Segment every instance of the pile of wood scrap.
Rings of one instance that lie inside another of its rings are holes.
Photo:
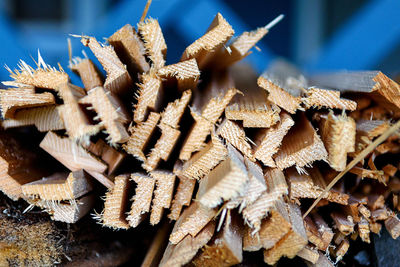
[[[83,87],[72,84],[69,75],[61,68],[49,67],[39,53],[35,68],[22,61],[16,70],[9,69],[12,80],[2,83],[10,88],[0,90],[0,105],[3,117],[0,137],[1,191],[13,200],[25,199],[31,209],[38,207],[48,212],[53,220],[74,223],[93,210],[93,205],[103,202],[103,210],[94,216],[103,226],[118,229],[134,228],[141,224],[151,224],[159,229],[144,259],[144,265],[179,266],[191,263],[197,266],[230,266],[243,262],[245,252],[262,251],[266,263],[273,265],[282,257],[300,257],[311,266],[333,266],[332,262],[341,260],[355,239],[370,243],[371,234],[387,230],[394,239],[400,235],[400,221],[396,214],[400,209],[399,151],[400,85],[378,71],[347,72],[308,77],[285,61],[274,62],[259,78],[248,66],[235,64],[250,54],[252,49],[282,17],[254,31],[241,33],[233,39],[235,33],[228,20],[218,13],[205,34],[186,48],[179,62],[168,65],[166,61],[167,46],[157,19],[145,19],[136,26],[126,25],[110,36],[104,45],[91,36],[76,36],[91,50],[101,66],[96,65],[88,56],[71,58],[69,68],[81,78]],[[36,136],[40,141],[27,146],[30,136]],[[100,194],[102,187],[107,188],[105,196]],[[25,138],[17,138],[16,131]],[[311,211],[307,211],[316,198]]]

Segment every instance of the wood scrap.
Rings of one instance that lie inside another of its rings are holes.
[[[103,78],[100,72],[96,66],[90,59],[86,58],[74,57],[70,63],[70,66],[71,70],[78,74],[83,84],[86,91],[88,91],[93,88],[103,86],[104,82],[103,83]]]
[[[393,239],[397,239],[398,236],[399,238],[400,232],[400,221],[396,215],[392,215],[387,219],[385,221],[385,226],[388,232],[389,232]]]
[[[303,102],[306,108],[310,108],[312,107],[317,108],[321,108],[323,107],[333,109],[337,109],[354,111],[357,107],[357,103],[354,101],[340,98],[340,91],[329,90],[312,87],[306,91],[306,95],[303,99]]]
[[[138,123],[142,122],[146,119],[148,110],[150,110],[150,114],[154,112],[159,112],[161,104],[161,100],[163,95],[163,87],[161,79],[152,72],[148,73],[144,73],[141,77],[141,83],[138,84],[137,102],[134,106],[133,117],[135,122]]]
[[[154,225],[159,223],[162,217],[164,209],[168,209],[170,207],[173,195],[175,179],[175,174],[165,171],[152,171],[150,174],[155,181],[156,185],[156,189],[154,191],[154,197],[152,202],[152,206],[150,218],[150,224]]]
[[[317,250],[309,245],[308,245],[302,249],[302,250],[298,252],[297,256],[298,256],[309,262],[313,264],[315,264],[317,263],[319,258],[319,254],[318,250]]]
[[[183,206],[189,206],[191,202],[194,189],[196,184],[196,180],[192,179],[186,177],[181,175],[176,175],[179,179],[179,183],[173,200],[171,206],[171,211],[168,217],[171,220],[178,220],[179,217],[183,208]]]
[[[198,67],[195,59],[191,59],[179,62],[175,64],[171,65],[165,66],[159,69],[157,73],[159,77],[166,78],[174,78],[177,80],[177,84],[178,90],[183,91],[187,89],[195,89],[200,76],[200,71]]]

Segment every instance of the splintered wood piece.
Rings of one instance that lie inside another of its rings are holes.
[[[291,228],[287,234],[279,241],[275,245],[275,246],[269,249],[264,251],[264,261],[272,266],[274,264],[283,256],[290,258],[294,257],[306,246],[308,242],[306,232],[304,226],[300,208],[298,205],[291,203],[287,204],[291,225]]]
[[[3,118],[15,118],[15,114],[17,110],[28,108],[44,106],[55,104],[55,99],[52,93],[48,92],[40,93],[35,93],[35,87],[23,87],[19,88],[0,89],[0,105],[1,111]]]
[[[228,49],[223,49],[225,48],[220,49],[218,53],[215,57],[216,57],[215,62],[217,62],[219,68],[225,68],[232,65],[236,62],[240,61],[251,53],[250,49],[254,47],[258,41],[259,41],[268,33],[268,29],[264,27],[260,27],[250,32],[244,32],[238,37],[235,40],[229,47]]]
[[[72,201],[68,203],[54,201],[52,200],[40,200],[32,203],[43,209],[50,214],[51,218],[56,221],[59,221],[67,223],[75,223],[84,216],[91,210],[94,205],[95,201],[95,195],[88,195]]]
[[[380,120],[365,120],[361,119],[357,121],[356,130],[357,128],[357,134],[361,136],[365,136],[369,139],[371,140],[376,137],[380,135],[384,132],[390,127],[390,123],[388,121]]]
[[[215,222],[210,222],[195,236],[188,235],[185,237],[177,244],[169,243],[165,251],[162,259],[159,265],[161,267],[168,267],[183,266],[188,263],[194,258],[198,251],[208,243],[211,239],[214,234],[215,228]]]
[[[336,116],[331,112],[325,117],[321,116],[320,127],[321,134],[321,138],[323,142],[328,153],[327,161],[332,168],[337,171],[341,171],[345,169],[347,162],[347,154],[355,151],[356,127],[355,121],[350,117],[343,115]]]
[[[282,170],[294,165],[300,170],[306,166],[310,166],[315,160],[326,160],[328,155],[323,143],[308,119],[303,114],[297,123],[289,131],[282,141],[282,145],[275,157],[275,162],[278,168]]]
[[[112,46],[108,46],[99,44],[97,40],[93,37],[82,36],[81,40],[82,44],[90,48],[93,53],[99,61],[105,70],[107,74],[107,76],[104,84],[104,88],[118,95],[123,94],[133,87],[133,82],[127,70],[125,65],[121,62],[117,55]]]
[[[369,226],[371,232],[379,235],[382,228],[382,224],[378,222],[371,222],[370,221]]]
[[[397,239],[400,235],[400,222],[399,218],[395,215],[394,214],[385,220],[385,226],[387,230],[393,239]]]
[[[225,140],[237,149],[247,157],[253,161],[255,161],[255,159],[253,155],[251,146],[248,141],[249,137],[248,139],[244,130],[241,126],[234,122],[228,119],[225,119],[221,124],[217,130],[217,134],[224,138]]]
[[[338,246],[335,251],[335,252],[337,259],[342,259],[345,254],[346,254],[348,250],[350,245],[348,239],[344,239]]]
[[[156,184],[156,188],[154,191],[154,197],[152,202],[152,206],[150,218],[150,225],[154,225],[159,223],[161,219],[163,214],[163,210],[169,208],[171,204],[174,188],[175,178],[175,174],[165,171],[151,171],[150,176],[155,180]]]
[[[76,57],[72,59],[72,62],[70,66],[71,70],[78,74],[81,79],[82,82],[86,91],[88,91],[93,88],[101,86],[103,86],[103,79],[102,75],[96,66],[91,60],[87,58],[82,58]]]
[[[329,246],[331,241],[332,241],[333,235],[332,231],[326,224],[327,228],[326,229],[322,226],[317,225],[317,223],[313,221],[313,219],[312,218],[308,216],[304,218],[304,224],[309,242],[315,245],[319,250],[326,251],[326,250]],[[331,234],[329,239],[325,239],[321,236],[327,231]]]
[[[168,244],[168,236],[170,229],[170,225],[166,222],[165,222],[162,227],[158,230],[151,244],[146,253],[146,255],[142,262],[141,267],[155,267],[159,265],[164,252],[166,247]]]
[[[210,209],[201,205],[197,202],[193,202],[189,207],[185,209],[175,224],[171,234],[168,240],[173,244],[177,244],[188,235],[195,237],[214,217],[217,213],[217,209]]]
[[[19,127],[34,125],[40,132],[45,132],[55,130],[60,130],[65,129],[64,123],[60,117],[56,105],[50,105],[48,106],[31,108],[18,110],[15,114],[13,119],[6,119],[1,122],[1,126],[5,129]]]
[[[83,141],[87,140],[90,136],[95,135],[100,129],[100,125],[91,125],[87,117],[81,108],[78,102],[85,95],[85,91],[81,88],[70,84],[61,84],[57,89],[58,93],[63,100],[64,104],[57,107],[60,117],[63,121],[65,126],[66,131],[69,137],[74,140]]]
[[[398,170],[399,169],[391,164],[389,164],[385,165],[382,169],[384,172],[384,173],[390,176],[394,176],[397,172]]]
[[[128,214],[127,220],[131,227],[136,227],[142,222],[145,217],[146,213],[150,212],[150,207],[156,180],[154,178],[144,174],[139,173],[135,173],[131,175],[131,179],[136,183],[135,195],[131,199],[132,203],[131,208]]]
[[[128,202],[129,182],[129,175],[120,175],[115,177],[115,186],[110,190],[106,194],[104,204],[104,208],[103,212],[101,216],[101,221],[103,225],[111,228],[118,229],[128,229],[129,225],[125,215]]]
[[[312,87],[306,91],[306,95],[303,99],[303,103],[304,103],[306,108],[312,108],[310,107],[319,108],[323,108],[338,109],[354,111],[357,107],[357,103],[351,100],[340,98],[340,91],[329,90]]]
[[[192,91],[191,90],[187,90],[182,93],[182,95],[180,99],[176,99],[174,102],[170,102],[162,113],[160,123],[168,125],[173,128],[179,128],[179,123],[190,100],[192,95]]]
[[[292,126],[294,125],[294,122],[290,115],[285,112],[281,112],[280,117],[280,122],[270,128],[263,129],[259,130],[256,135],[255,140],[254,157],[262,162],[265,166],[272,167],[276,166],[274,161],[272,157],[278,150],[281,144],[284,137]]]
[[[211,132],[213,127],[223,112],[226,107],[237,92],[236,88],[217,90],[211,86],[207,93],[206,99],[208,99],[203,105],[195,110],[191,110],[191,113],[195,121],[194,125],[190,130],[186,139],[182,147],[180,152],[179,159],[184,160],[189,160],[192,153],[198,151],[203,148],[205,141],[207,137]],[[202,111],[195,111],[200,110]]]
[[[88,95],[80,99],[79,103],[92,105],[93,109],[97,112],[98,116],[97,118],[101,120],[100,125],[104,127],[109,135],[107,139],[111,144],[122,143],[127,142],[129,135],[124,125],[130,121],[128,113],[124,109],[122,103],[110,92],[106,90],[102,87],[96,87],[91,89],[88,93]]]
[[[267,96],[265,91],[258,88],[251,90],[245,90],[243,95],[236,95],[232,102],[225,110],[225,115],[227,119],[234,120],[238,120],[243,121],[243,127],[254,128],[268,128],[272,125],[279,121],[279,117],[280,109],[276,105],[271,103],[267,100]]]
[[[254,229],[246,226],[243,240],[243,250],[248,251],[257,251],[263,248],[267,249],[271,248],[288,233],[291,228],[291,224],[290,222],[289,215],[284,202],[281,199],[276,201],[273,207],[270,212],[270,216],[264,219],[261,224],[259,232],[253,233]]]
[[[333,88],[337,89],[344,92],[370,93],[373,99],[379,103],[388,104],[392,106],[396,109],[400,109],[400,85],[395,82],[379,71],[356,71],[350,72],[346,71],[347,72],[328,73],[312,77],[314,83],[319,86]],[[386,105],[387,108],[391,108],[390,106]]]
[[[262,193],[257,200],[243,209],[242,214],[244,219],[247,224],[254,228],[253,234],[259,231],[261,226],[261,222],[264,217],[266,217],[271,209],[275,204],[283,195],[287,195],[288,191],[288,187],[283,172],[278,169],[274,168],[270,168],[265,171],[264,176],[265,181],[267,186],[267,191]]]
[[[36,156],[31,152],[23,148],[17,140],[13,138],[13,137],[2,132],[0,135],[0,190],[12,200],[17,200],[23,197],[22,189],[21,186],[43,177],[41,172],[40,174],[34,167],[35,163],[34,163]]]
[[[194,258],[192,262],[195,266],[207,266],[211,267],[226,266],[230,266],[235,265],[241,263],[243,259],[242,242],[242,233],[241,226],[238,220],[236,220],[229,215],[228,216],[224,228],[216,235],[215,239],[202,250],[201,253]]]
[[[154,170],[158,165],[161,159],[167,161],[180,135],[180,131],[166,124],[161,124],[161,122],[158,126],[161,131],[161,137],[157,141],[155,145],[151,150],[150,155],[146,159],[142,166],[145,170],[150,171]]]
[[[77,171],[83,169],[86,171],[104,185],[109,188],[113,187],[113,183],[108,177],[95,175],[92,173],[98,173],[100,174],[107,170],[107,165],[102,161],[93,156],[82,147],[77,144],[73,141],[67,138],[63,138],[52,132],[48,132],[40,144],[39,146],[65,166],[72,171]]]
[[[353,168],[349,170],[349,172],[355,174],[360,177],[363,178],[367,178],[376,179],[380,181],[384,181],[382,179],[383,173],[384,175],[383,171],[377,170],[371,170],[358,167],[353,167]]]
[[[371,219],[375,221],[382,220],[386,220],[389,216],[387,209],[385,207],[383,208],[377,209],[373,211],[372,211],[371,215]]]
[[[191,59],[183,61],[171,65],[165,66],[159,69],[157,73],[159,77],[166,78],[175,78],[177,81],[178,89],[182,91],[188,89],[196,89],[197,85],[200,75],[200,71],[197,64],[196,59]]]
[[[317,262],[314,264],[310,262],[306,262],[308,267],[335,267],[335,265],[326,255],[321,252],[319,252],[319,256]]]
[[[171,220],[177,220],[179,217],[181,213],[183,206],[189,206],[191,202],[194,189],[196,184],[196,180],[195,179],[191,179],[181,175],[178,175],[179,180],[179,184],[174,197],[171,207],[171,211],[168,217]]]
[[[385,206],[385,199],[383,195],[373,194],[369,195],[368,196],[368,207],[369,207],[371,211],[373,211],[377,209],[382,208]]]
[[[298,256],[307,261],[313,264],[316,264],[319,258],[319,254],[318,250],[314,248],[309,245],[308,245],[305,247],[297,253],[297,257]]]
[[[146,155],[145,157],[144,151],[157,125],[161,115],[158,113],[151,112],[148,117],[146,121],[139,123],[134,126],[130,126],[128,130],[131,134],[127,142],[128,143],[123,144],[123,148],[127,153],[131,154],[138,159],[143,162],[146,160]]]
[[[141,83],[138,84],[137,100],[137,104],[134,105],[133,117],[135,122],[139,123],[145,120],[147,115],[147,110],[158,112],[160,108],[162,100],[163,92],[163,87],[161,79],[151,72],[149,73],[144,73],[141,77]]]
[[[145,50],[144,45],[134,28],[129,24],[127,24],[121,28],[108,38],[108,42],[113,46],[119,56],[125,64],[127,64],[128,69],[141,73],[149,71],[150,67],[146,60],[145,55]]]
[[[335,212],[334,212],[330,214],[335,224],[335,226],[342,234],[347,235],[351,234],[354,230],[354,224],[353,220],[351,216],[347,216],[341,213]]]
[[[310,170],[310,175],[303,173],[299,173],[293,168],[287,169],[286,174],[287,179],[290,189],[289,195],[292,200],[300,198],[310,198],[315,199],[319,197],[321,193],[323,193],[326,186],[326,183],[323,177],[318,170],[314,168]],[[349,197],[347,194],[341,193],[334,190],[330,190],[322,197],[326,200],[344,205],[347,205]]]
[[[357,225],[358,227],[358,232],[360,237],[363,242],[370,243],[370,230],[368,221],[363,217],[360,222],[359,221]]]
[[[182,61],[189,59],[195,58],[198,64],[200,69],[203,69],[215,56],[218,52],[224,45],[233,35],[234,31],[230,24],[226,21],[220,13],[218,13],[213,20],[206,33],[186,48],[182,55],[181,60]]]
[[[165,65],[165,59],[167,48],[161,28],[158,22],[158,20],[154,19],[146,19],[145,21],[138,24],[138,30],[144,42],[144,46],[147,54],[153,64],[152,65],[155,69],[159,69]]]
[[[203,205],[210,208],[214,208],[223,202],[234,198],[238,196],[242,195],[249,178],[248,172],[244,162],[243,156],[239,152],[229,145],[228,146],[228,158],[223,161],[208,174],[208,175],[201,179],[197,196],[197,200]]]
[[[178,171],[181,175],[190,179],[195,179],[199,180],[210,173],[212,169],[218,165],[221,161],[225,160],[228,155],[228,151],[226,147],[220,138],[216,135],[212,133],[211,139],[208,143],[204,148],[197,152],[187,161],[183,164],[182,169]]]
[[[38,56],[37,69],[34,69],[21,59],[18,65],[19,69],[14,69],[14,71],[7,67],[6,68],[10,73],[10,77],[15,80],[12,82],[3,82],[4,85],[18,86],[21,84],[34,86],[34,87],[50,89],[56,89],[60,84],[69,83],[69,76],[64,71],[59,64],[59,70],[45,63],[39,52],[38,51]]]
[[[93,187],[89,179],[92,179],[82,170],[69,173],[56,173],[52,175],[30,183],[26,184],[22,186],[22,191],[25,196],[33,198],[38,198],[42,200],[55,201],[70,200],[77,199],[82,196],[91,191]]]

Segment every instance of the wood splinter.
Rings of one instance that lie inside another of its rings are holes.
[[[165,66],[159,69],[157,73],[159,77],[166,78],[176,78],[178,86],[178,90],[182,91],[188,89],[195,89],[200,76],[200,71],[198,67],[195,59],[191,59],[184,61],[171,65]]]

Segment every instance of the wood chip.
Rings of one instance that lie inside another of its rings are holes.
[[[335,226],[339,231],[345,235],[347,235],[351,234],[354,230],[354,224],[353,220],[351,216],[347,216],[341,213],[335,212],[334,212],[330,214],[335,224]]]
[[[183,91],[187,89],[196,89],[197,85],[200,75],[200,71],[198,67],[197,63],[195,59],[191,59],[183,61],[171,65],[165,66],[159,69],[157,73],[159,77],[166,78],[174,78],[177,80],[178,90]]]
[[[319,256],[317,262],[314,264],[310,263],[312,262],[307,262],[307,266],[312,267],[334,267],[335,265],[326,255],[320,252],[319,251]]]
[[[103,80],[102,74],[90,59],[86,58],[83,59],[78,57],[74,57],[76,58],[73,58],[70,66],[71,70],[78,74],[81,79],[82,82],[86,91],[89,91],[90,89],[104,85]]]
[[[171,220],[178,220],[178,219],[181,214],[181,213],[183,206],[189,206],[191,202],[194,190],[196,184],[196,180],[195,179],[185,178],[187,177],[181,175],[177,175],[179,179],[179,184],[174,197],[171,207],[171,211],[168,217]]]
[[[371,140],[376,137],[380,135],[387,130],[390,126],[390,125],[387,121],[379,120],[358,120],[356,126],[357,130],[357,134],[362,136],[366,136]]]
[[[317,249],[314,248],[309,245],[308,245],[302,249],[302,250],[298,252],[297,256],[298,256],[307,261],[313,264],[315,264],[318,262],[319,256],[320,255]]]
[[[399,169],[391,164],[389,164],[385,165],[382,169],[384,172],[384,173],[390,176],[394,176],[397,172],[398,170]]]
[[[170,207],[173,195],[175,179],[175,174],[167,171],[153,171],[149,173],[153,179],[155,179],[156,184],[156,188],[154,191],[154,197],[152,202],[152,206],[150,218],[150,225],[154,225],[159,223],[162,217],[164,209],[168,209]]]
[[[141,83],[138,84],[137,100],[137,104],[134,105],[133,117],[135,122],[138,123],[142,122],[146,119],[148,111],[155,112],[159,112],[160,110],[163,94],[163,87],[161,79],[152,72],[146,73],[141,76]]]
[[[302,98],[304,105],[308,108],[314,107],[315,108],[323,108],[338,109],[354,111],[357,107],[357,103],[354,101],[340,98],[340,91],[329,90],[312,87],[306,91],[306,96]]]
[[[370,230],[368,221],[363,217],[359,223],[357,224],[358,228],[359,235],[362,241],[368,243],[370,243]]]
[[[397,239],[399,237],[400,233],[400,222],[399,218],[395,215],[391,215],[386,221],[385,219],[385,226],[388,232],[389,232],[393,239]]]

